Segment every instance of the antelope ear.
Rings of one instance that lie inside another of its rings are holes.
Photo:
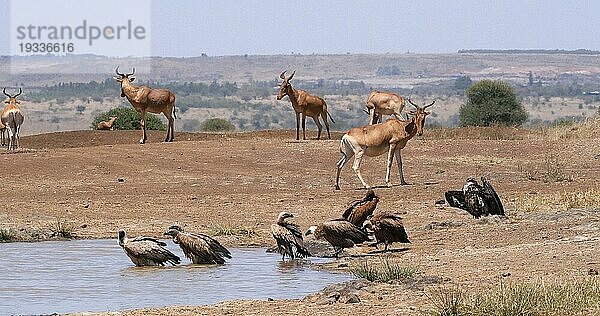
[[[425,111],[426,116],[427,115],[429,115],[433,112],[428,111]]]
[[[133,82],[135,79],[135,77],[131,77],[133,78],[128,78],[129,82]]]

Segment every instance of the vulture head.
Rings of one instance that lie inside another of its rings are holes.
[[[323,228],[319,229],[319,226],[310,226],[306,232],[305,231],[305,236],[307,236],[314,233],[315,239],[319,239],[323,237],[322,229]]]
[[[282,222],[286,219],[289,218],[293,218],[294,216],[293,214],[283,211],[285,212],[281,212],[278,217],[278,222]]]
[[[183,228],[177,225],[171,225],[168,229],[164,234],[164,235],[168,235],[174,237],[181,232],[183,232]]]
[[[123,246],[125,242],[126,237],[126,233],[125,230],[121,229],[120,229],[118,233],[118,244],[121,246]]]

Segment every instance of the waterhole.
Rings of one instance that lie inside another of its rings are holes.
[[[168,248],[182,258],[182,265],[174,267],[135,267],[119,246],[116,240],[80,240],[31,243],[0,243],[0,261],[2,268],[0,275],[0,315],[114,311],[119,310],[176,305],[199,305],[212,304],[223,300],[252,299],[264,300],[269,299],[299,298],[319,290],[329,284],[350,280],[350,275],[314,269],[313,263],[324,263],[327,259],[316,258],[282,262],[280,255],[266,253],[264,248],[231,248],[232,258],[224,265],[190,265],[177,245],[168,240]]]

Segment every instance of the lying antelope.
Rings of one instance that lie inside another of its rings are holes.
[[[146,130],[146,112],[155,113],[163,113],[168,121],[167,135],[164,142],[170,142],[174,140],[174,118],[176,118],[174,110],[175,96],[172,92],[166,89],[152,89],[146,86],[135,86],[130,83],[136,79],[133,77],[129,78],[136,72],[134,67],[133,72],[129,74],[118,73],[118,66],[115,71],[118,76],[113,78],[121,84],[121,97],[126,97],[135,109],[141,113],[141,125],[143,133],[140,143],[143,144],[147,141]]]
[[[321,116],[325,124],[329,139],[331,139],[329,128],[329,124],[327,120],[328,115],[332,122],[336,123],[327,111],[327,106],[324,100],[320,97],[314,96],[303,90],[293,88],[290,82],[294,75],[295,71],[287,78],[285,78],[285,71],[280,74],[280,78],[284,80],[279,86],[280,86],[279,92],[277,96],[277,100],[281,100],[284,96],[288,96],[296,115],[296,140],[299,140],[300,116],[302,116],[302,120],[303,140],[306,140],[305,133],[305,126],[306,116],[312,117],[318,129],[318,135],[317,139],[320,139],[322,130],[322,126],[319,120],[319,115]]]
[[[422,135],[426,116],[431,113],[424,110],[433,105],[435,101],[430,104],[423,107],[418,106],[409,100],[409,102],[417,109],[408,113],[413,116],[410,120],[401,120],[397,118],[392,118],[381,124],[369,125],[351,129],[343,136],[340,145],[340,150],[342,157],[337,164],[336,186],[336,190],[340,190],[339,183],[341,170],[351,157],[355,157],[352,168],[365,188],[371,188],[364,180],[360,172],[360,164],[364,155],[375,157],[388,152],[386,176],[385,181],[387,186],[390,186],[390,174],[393,157],[396,156],[399,172],[401,185],[406,185],[402,169],[401,149],[405,147],[407,142],[416,134]]]
[[[116,116],[110,116],[110,119],[107,121],[102,121],[97,124],[97,130],[113,130],[113,126],[115,121],[117,118]]]
[[[24,115],[19,106],[20,102],[16,98],[22,94],[22,90],[23,89],[19,88],[19,93],[13,96],[6,93],[6,88],[3,89],[3,94],[9,98],[3,102],[7,105],[3,109],[1,116],[1,123],[8,131],[9,142],[8,149],[17,149],[19,145],[19,138],[20,128],[24,120]]]
[[[366,103],[366,107],[368,111],[369,117],[369,124],[376,124],[378,120],[381,122],[383,115],[394,115],[397,119],[401,119],[400,115],[405,106],[405,99],[397,94],[393,93],[377,91],[373,91],[367,99]]]

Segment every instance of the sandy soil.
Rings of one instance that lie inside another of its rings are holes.
[[[118,228],[125,228],[129,234],[161,236],[166,227],[178,221],[189,231],[213,232],[227,228],[252,232],[216,237],[228,246],[269,246],[274,244],[268,229],[280,211],[291,211],[302,228],[339,216],[347,203],[365,195],[349,165],[342,171],[342,191],[334,191],[335,164],[339,158],[337,133],[334,140],[293,142],[294,130],[221,135],[177,133],[174,143],[160,143],[165,132],[150,132],[148,144],[138,145],[139,131],[80,131],[21,137],[22,149],[12,153],[1,150],[3,193],[0,198],[0,227],[49,229],[61,222],[74,228],[77,235],[84,238],[115,238]],[[124,312],[128,315],[221,315],[273,315],[296,314],[335,315],[339,314],[414,315],[428,307],[428,292],[433,287],[459,285],[469,289],[484,288],[498,284],[501,279],[518,281],[559,280],[582,277],[591,269],[600,270],[600,205],[567,210],[562,205],[543,204],[538,207],[528,206],[527,202],[538,197],[557,197],[566,193],[598,190],[600,146],[599,140],[552,141],[525,133],[513,140],[445,139],[426,136],[411,140],[403,152],[404,174],[410,185],[375,189],[381,200],[377,210],[391,210],[404,213],[405,225],[412,242],[409,250],[393,254],[403,263],[418,266],[420,275],[439,278],[441,283],[417,286],[402,284],[373,284],[357,292],[361,303],[321,305],[317,296],[300,300],[223,302],[213,306],[164,308]],[[488,175],[507,208],[508,220],[473,219],[464,211],[435,205],[446,190],[461,188],[466,177]],[[384,157],[363,160],[363,176],[373,185],[382,185],[385,171]],[[572,181],[544,182],[532,175],[544,175],[554,165]],[[343,270],[351,258],[342,258],[331,266]],[[399,183],[395,167],[393,181]]]

